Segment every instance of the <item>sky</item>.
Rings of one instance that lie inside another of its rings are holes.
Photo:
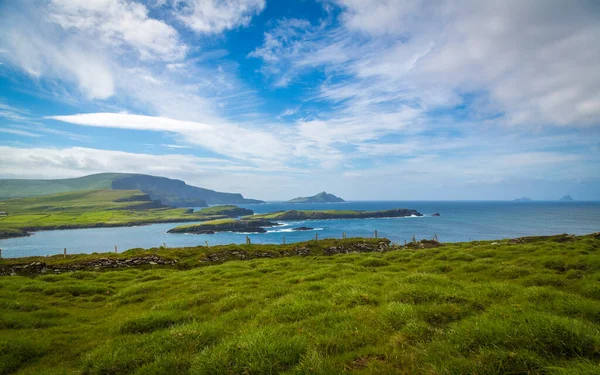
[[[189,184],[266,200],[288,199],[328,191],[349,200],[508,200],[525,196],[538,200],[555,200],[568,193],[578,200],[600,200],[600,2],[593,0],[296,0],[0,0],[0,178],[64,178],[104,172],[142,173],[181,179]]]

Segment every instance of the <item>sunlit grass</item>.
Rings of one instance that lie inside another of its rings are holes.
[[[567,242],[547,240],[516,244],[505,241],[449,244],[440,248],[326,256],[316,255],[228,262],[215,265],[190,264],[191,269],[154,268],[75,272],[29,278],[20,276],[0,278],[0,373],[43,374],[83,373],[88,374],[332,374],[354,373],[365,374],[411,373],[446,374],[542,373],[547,374],[598,374],[600,366],[600,238],[586,235]],[[155,249],[150,252],[185,260],[198,259],[202,248],[190,249]],[[114,256],[129,256],[143,252],[138,250]]]

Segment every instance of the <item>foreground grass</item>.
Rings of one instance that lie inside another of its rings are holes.
[[[335,374],[348,373],[371,374],[408,373],[446,374],[529,373],[560,374],[597,374],[600,370],[600,238],[586,235],[569,241],[548,239],[513,243],[507,241],[462,243],[421,250],[402,249],[389,252],[234,261],[186,270],[166,269],[130,269],[106,272],[82,272],[26,278],[21,276],[0,278],[0,373],[43,374],[83,373],[88,374]],[[174,249],[172,254],[181,259],[191,250]],[[150,251],[162,253],[168,249]]]
[[[6,216],[0,216],[0,238],[15,236],[15,229],[30,230],[71,229],[109,226],[127,226],[154,223],[210,220],[251,213],[253,211],[242,209],[233,205],[209,207],[196,212],[191,212],[186,208],[173,208],[162,205],[159,201],[152,201],[148,195],[136,190],[89,190],[55,194],[37,197],[0,201],[0,211],[5,212]]]

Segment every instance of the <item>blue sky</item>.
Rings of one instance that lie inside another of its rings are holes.
[[[550,201],[568,193],[581,200],[600,200],[600,6],[597,1],[538,0],[520,1],[437,0],[318,0],[287,1],[257,0],[25,0],[0,2],[0,178],[44,178],[73,177],[102,172],[137,172],[182,179],[191,184],[266,200],[285,199],[326,190],[348,199],[395,200],[512,199],[523,196]]]

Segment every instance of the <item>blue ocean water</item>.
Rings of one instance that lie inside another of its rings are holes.
[[[282,226],[268,229],[267,233],[249,235],[253,243],[281,243],[284,236],[287,243],[314,239],[316,233],[322,238],[341,238],[344,231],[348,237],[372,237],[376,229],[380,237],[386,237],[396,242],[410,241],[414,234],[417,239],[431,238],[436,234],[441,242],[457,242],[473,240],[486,240],[508,238],[531,235],[545,235],[562,233],[585,234],[600,231],[600,202],[552,202],[448,201],[379,201],[357,202],[322,204],[303,204],[271,203],[256,205],[242,205],[259,213],[293,209],[341,209],[380,210],[396,208],[409,208],[418,210],[426,216],[421,217],[364,219],[322,220],[287,222]],[[69,253],[113,252],[116,244],[121,251],[137,247],[147,248],[160,246],[164,243],[171,247],[204,245],[206,240],[210,245],[236,243],[244,243],[246,234],[225,232],[210,235],[168,234],[167,230],[179,224],[168,223],[134,227],[81,229],[75,230],[41,231],[30,237],[1,240],[2,257],[14,257],[61,254],[66,246]],[[298,226],[313,227],[312,231],[291,231]],[[430,215],[439,212],[439,217]]]

